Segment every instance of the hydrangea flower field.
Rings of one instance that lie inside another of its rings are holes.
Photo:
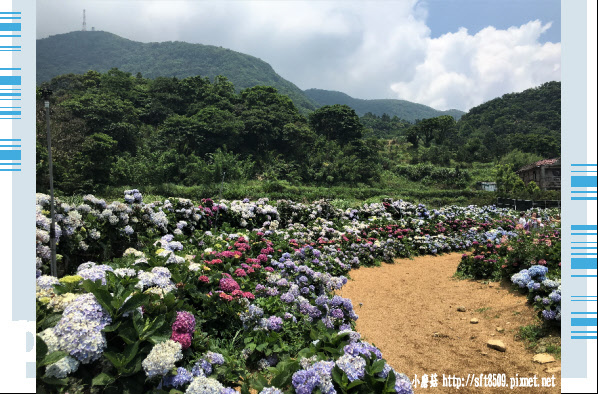
[[[479,279],[509,279],[522,293],[527,295],[529,301],[535,308],[542,319],[553,324],[560,324],[561,314],[561,239],[559,223],[550,223],[550,226],[537,231],[527,231],[517,228],[517,237],[498,244],[488,243],[474,243],[473,252],[464,254],[458,271],[468,277]]]
[[[49,276],[49,196],[37,194],[36,228],[37,274],[36,284],[38,392],[195,393],[250,393],[250,388],[261,394],[288,393],[413,393],[409,378],[386,363],[379,349],[362,339],[354,329],[358,315],[351,300],[333,294],[346,283],[351,269],[391,262],[396,258],[463,250],[475,252],[464,255],[462,266],[483,263],[513,275],[513,283],[528,290],[532,301],[548,307],[547,318],[556,319],[561,286],[554,279],[557,270],[552,261],[532,264],[526,258],[513,273],[508,254],[523,248],[518,241],[539,247],[538,236],[516,229],[517,212],[491,207],[446,207],[431,211],[426,206],[389,200],[343,211],[325,200],[307,204],[288,201],[226,201],[171,199],[147,204],[138,190],[126,190],[123,201],[109,203],[88,194],[78,206],[57,202],[56,210],[59,263],[59,278]],[[549,235],[540,242],[561,243]],[[540,212],[548,220],[550,211]]]

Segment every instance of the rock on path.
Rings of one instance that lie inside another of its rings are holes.
[[[525,343],[514,338],[517,327],[533,324],[536,313],[528,303],[526,297],[512,292],[498,283],[480,288],[479,283],[466,280],[458,280],[453,277],[462,255],[454,253],[440,256],[425,256],[408,259],[397,259],[395,264],[384,264],[380,267],[362,268],[351,271],[349,281],[337,294],[351,299],[359,317],[356,323],[356,331],[360,332],[364,340],[374,344],[380,348],[384,357],[395,370],[407,374],[410,379],[427,374],[449,375],[476,374],[504,374],[508,378],[520,376],[552,377],[545,371],[546,365],[532,362],[533,353],[528,350]],[[498,394],[507,393],[513,394],[513,390],[491,387],[461,388],[457,391],[439,387],[437,392]],[[464,324],[474,316],[467,317],[467,313],[455,313],[458,306],[467,306],[467,312],[485,308],[493,311],[477,316],[479,324]],[[498,334],[508,345],[508,351],[500,352],[487,348],[487,340]],[[543,388],[536,393],[560,393],[560,373],[554,373],[556,388]],[[547,365],[560,368],[560,360]],[[505,328],[503,333],[496,327]]]

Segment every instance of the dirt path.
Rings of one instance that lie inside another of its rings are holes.
[[[351,299],[358,316],[357,329],[365,340],[380,348],[385,359],[398,371],[407,374],[412,381],[416,373],[419,380],[424,375],[438,374],[438,388],[422,388],[418,385],[415,393],[434,393],[457,392],[455,388],[443,386],[443,375],[456,375],[466,380],[469,374],[506,374],[507,385],[511,383],[510,378],[536,376],[539,387],[511,389],[487,388],[461,388],[458,392],[502,393],[507,392],[560,393],[560,372],[546,373],[547,369],[560,367],[560,361],[542,365],[532,362],[534,354],[525,348],[525,343],[514,338],[519,326],[533,324],[535,314],[522,295],[512,293],[498,283],[483,284],[475,281],[459,280],[452,278],[462,255],[454,253],[437,257],[429,256],[419,257],[413,260],[405,259],[396,260],[396,264],[385,264],[381,267],[361,268],[350,272],[351,279],[338,294]],[[493,339],[502,340],[507,348],[505,353],[487,347],[487,341]],[[542,386],[542,377],[553,377],[556,387],[550,389]],[[478,318],[479,324],[470,324],[472,318]],[[465,306],[466,312],[456,311],[459,306]]]

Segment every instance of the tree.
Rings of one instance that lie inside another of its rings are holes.
[[[114,158],[117,142],[108,135],[101,133],[95,133],[85,139],[83,143],[81,152],[75,167],[79,168],[82,182],[81,184],[92,190],[98,185],[106,185],[110,184],[110,180],[111,169],[114,162]]]
[[[309,124],[316,133],[324,136],[329,139],[337,141],[343,145],[362,137],[363,128],[358,116],[353,109],[346,105],[340,105],[336,104],[331,106],[324,106],[311,113],[309,117]]]
[[[499,165],[497,168],[496,180],[498,192],[503,194],[508,193],[516,193],[525,190],[525,184],[521,178],[515,173],[511,165]]]

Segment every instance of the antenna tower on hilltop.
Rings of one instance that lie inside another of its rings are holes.
[[[83,11],[83,18],[82,31],[87,31],[86,26],[86,21],[85,8]]]

